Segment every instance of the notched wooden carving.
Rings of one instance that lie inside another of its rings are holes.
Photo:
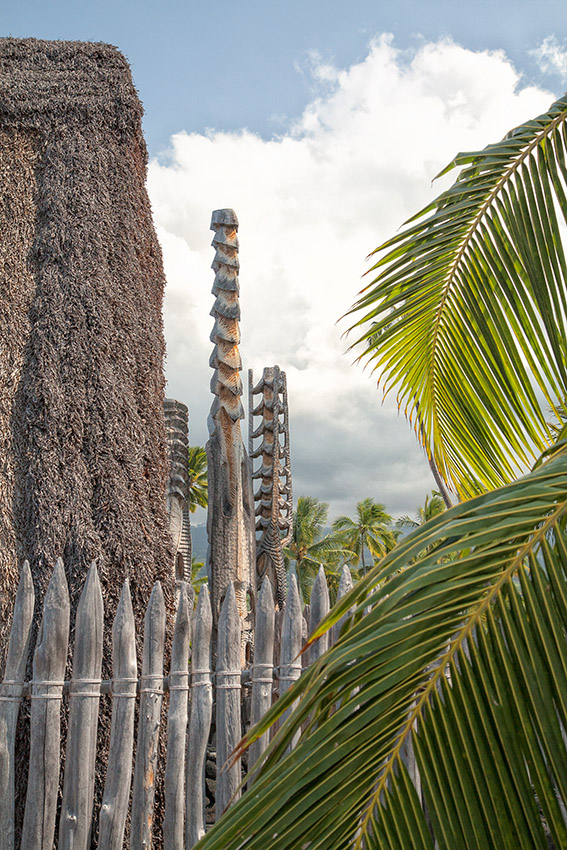
[[[238,235],[238,221],[233,210],[224,209],[213,212],[211,224],[215,254],[212,266],[215,276],[212,292],[216,299],[211,312],[215,323],[210,337],[214,345],[209,364],[214,370],[211,382],[213,397],[208,423],[209,439],[206,446],[208,466],[208,509],[207,528],[209,543],[207,564],[214,628],[216,634],[221,603],[229,584],[233,582],[237,606],[242,625],[242,664],[252,643],[254,605],[256,592],[255,569],[255,543],[252,489],[249,460],[242,438],[240,420],[245,416],[242,401],[241,360],[239,351],[240,333]]]
[[[255,505],[255,528],[258,533],[256,568],[258,585],[262,582],[264,575],[269,577],[278,606],[283,609],[286,596],[286,580],[283,550],[291,538],[293,509],[289,438],[289,422],[286,377],[285,373],[276,366],[264,369],[261,380],[254,386],[252,370],[249,370],[249,453],[251,460],[260,459],[260,464],[252,474],[252,479],[260,484],[254,495]],[[256,417],[261,417],[258,426],[254,427]],[[254,396],[260,396],[258,403],[254,404]],[[254,440],[260,441],[254,449]]]

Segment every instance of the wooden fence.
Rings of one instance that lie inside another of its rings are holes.
[[[220,614],[216,672],[210,670],[212,620],[208,589],[202,588],[194,612],[191,588],[180,582],[169,674],[164,676],[165,609],[160,583],[155,584],[145,614],[141,676],[137,671],[134,621],[128,582],[124,584],[112,630],[112,680],[101,681],[103,630],[103,603],[96,566],[90,567],[76,613],[75,642],[71,679],[65,680],[69,633],[69,597],[63,562],[58,561],[45,596],[42,623],[34,652],[32,681],[24,681],[35,600],[29,565],[24,564],[16,599],[4,678],[0,688],[0,842],[4,850],[14,850],[16,731],[21,700],[31,699],[29,774],[20,850],[51,850],[57,833],[58,850],[85,850],[90,844],[93,810],[97,723],[100,699],[112,699],[111,739],[99,823],[98,850],[119,850],[126,845],[134,850],[151,849],[155,785],[163,698],[168,693],[163,844],[164,850],[189,850],[205,832],[205,763],[214,703],[216,707],[216,817],[238,796],[242,770],[239,761],[227,767],[231,753],[241,737],[243,694],[249,695],[251,724],[260,719],[277,695],[283,693],[301,674],[303,660],[299,655],[307,630],[311,631],[329,609],[329,595],[322,567],[313,588],[306,627],[295,576],[290,577],[287,603],[277,624],[271,585],[265,579],[257,601],[254,662],[250,670],[240,670],[240,623],[233,586],[229,586]],[[57,818],[61,736],[60,721],[63,700],[68,700],[68,726],[61,808]],[[310,662],[328,648],[326,635],[308,650]],[[268,743],[264,736],[251,747],[250,766],[255,762]],[[352,584],[348,568],[344,567],[338,594],[343,595]],[[131,792],[131,818],[128,842],[123,841]],[[139,705],[135,761],[133,757],[136,699]],[[338,635],[340,624],[331,632],[331,641]]]

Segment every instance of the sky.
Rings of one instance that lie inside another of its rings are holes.
[[[366,256],[447,185],[431,180],[457,151],[476,149],[502,137],[512,127],[544,111],[564,89],[567,78],[567,40],[563,2],[463,2],[439,0],[325,0],[180,2],[49,0],[15,3],[0,0],[0,35],[104,41],[115,44],[127,55],[145,111],[144,129],[149,151],[148,187],[168,281],[164,305],[167,393],[189,405],[191,442],[202,445],[207,438],[206,419],[211,400],[209,359],[213,276],[210,219],[212,209],[233,207],[239,219],[243,378],[250,367],[258,378],[264,366],[278,364],[288,375],[294,494],[314,496],[330,503],[330,519],[341,513],[353,514],[357,502],[369,496],[384,504],[392,515],[413,514],[434,485],[425,457],[393,396],[383,399],[374,375],[353,362],[356,352],[346,350],[355,337],[344,338],[349,320],[339,321],[356,299],[370,265]]]

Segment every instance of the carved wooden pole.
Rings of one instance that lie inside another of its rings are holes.
[[[164,401],[164,411],[168,442],[170,465],[167,494],[167,505],[172,539],[174,547],[174,563],[176,580],[190,582],[192,553],[189,504],[188,430],[188,410],[185,404],[169,398]]]
[[[257,558],[256,563],[257,577],[259,584],[265,575],[269,576],[279,608],[283,608],[286,595],[286,580],[283,548],[290,540],[292,529],[292,496],[286,375],[277,366],[265,368],[259,384],[254,388],[252,370],[249,371],[250,415],[249,442],[251,459],[261,458],[261,463],[252,474],[253,480],[259,480],[260,486],[254,495],[255,503],[256,531],[260,533],[257,545]],[[260,393],[262,398],[255,407],[252,397]],[[253,419],[261,416],[260,424],[254,430]],[[253,444],[258,437],[260,442],[254,451]]]
[[[255,544],[252,489],[249,460],[242,438],[240,421],[244,416],[242,401],[241,362],[238,346],[240,339],[239,323],[240,315],[239,298],[237,217],[232,209],[213,211],[211,227],[215,234],[212,243],[216,252],[212,266],[216,274],[212,291],[216,298],[211,314],[215,319],[211,340],[214,344],[210,364],[214,370],[210,386],[214,396],[208,423],[210,436],[206,446],[208,465],[208,509],[207,528],[209,543],[207,562],[215,636],[222,601],[229,583],[233,582],[242,629],[242,663],[246,658],[246,647],[252,644],[253,617],[256,590],[255,573]]]

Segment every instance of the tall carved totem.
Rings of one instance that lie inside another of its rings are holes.
[[[277,366],[264,368],[259,384],[254,385],[253,372],[249,369],[249,454],[252,461],[259,458],[259,463],[252,474],[252,480],[259,482],[254,493],[257,540],[257,558],[256,562],[258,587],[266,574],[270,579],[277,604],[283,610],[286,594],[286,574],[283,550],[291,538],[292,531],[293,509],[286,374]]]
[[[170,467],[167,490],[167,505],[170,529],[174,550],[174,559],[172,567],[177,581],[191,581],[192,548],[189,501],[190,484],[188,458],[188,407],[178,400],[167,398],[164,403],[164,410],[169,449]]]
[[[214,371],[211,381],[213,400],[208,421],[209,435],[207,446],[209,504],[207,522],[209,545],[207,565],[215,630],[220,608],[229,583],[234,582],[237,604],[243,628],[242,661],[246,660],[251,647],[256,589],[254,509],[249,460],[242,437],[240,422],[244,416],[242,401],[241,360],[239,351],[240,331],[238,236],[238,221],[232,209],[213,211],[211,225],[215,255],[212,266],[215,276],[212,292],[216,299],[211,312],[214,322],[211,339],[214,345],[210,363]]]

